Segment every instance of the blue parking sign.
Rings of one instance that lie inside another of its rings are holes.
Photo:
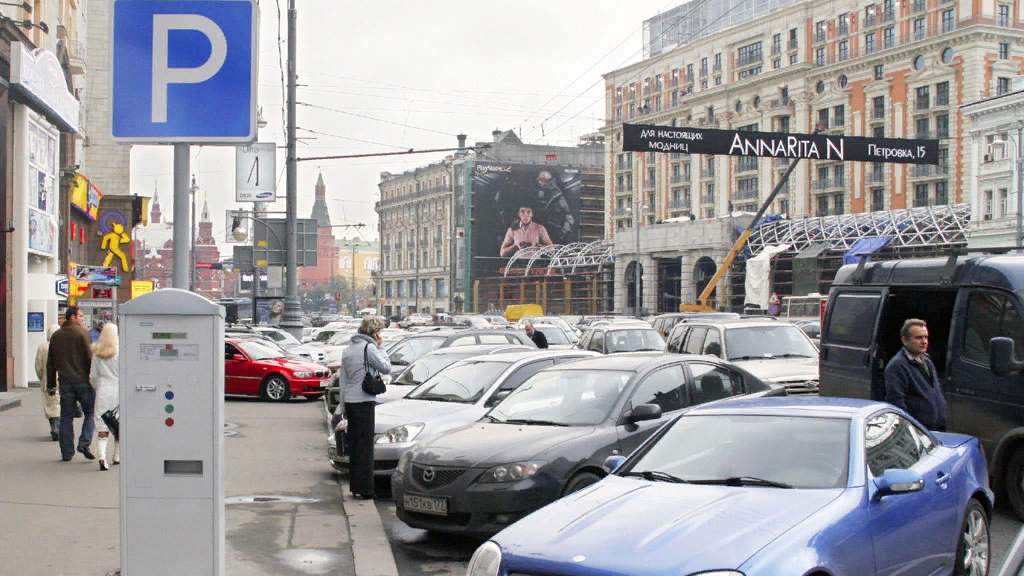
[[[258,56],[258,8],[256,0],[114,0],[111,15],[110,83],[113,140],[127,143],[248,143],[255,139]]]

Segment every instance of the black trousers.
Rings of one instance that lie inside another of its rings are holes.
[[[368,496],[374,495],[374,469],[373,465],[374,451],[373,441],[375,425],[375,408],[376,402],[345,403],[345,413],[348,420],[347,438],[350,467],[349,471],[350,491],[354,494]]]

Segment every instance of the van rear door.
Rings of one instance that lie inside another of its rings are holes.
[[[824,396],[835,396],[870,399],[880,391],[884,398],[884,382],[876,364],[876,334],[882,305],[887,295],[887,288],[868,288],[836,287],[831,290],[821,334],[819,395]]]

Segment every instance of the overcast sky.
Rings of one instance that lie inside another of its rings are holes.
[[[378,0],[361,4],[331,0],[297,0],[298,101],[299,157],[456,147],[456,134],[467,133],[470,143],[491,139],[491,131],[513,129],[528,143],[575,145],[579,136],[595,131],[604,120],[603,74],[642,59],[642,21],[683,2],[659,0],[565,0],[417,1]],[[318,171],[323,173],[332,224],[364,223],[363,238],[377,238],[377,217],[373,209],[382,170],[395,173],[443,159],[445,152],[404,156],[299,162],[298,176],[299,217],[310,217]],[[260,132],[260,141],[275,141],[281,148],[278,158],[278,202],[269,209],[285,211],[283,74],[279,62],[287,57],[287,0],[260,0],[259,102],[268,123]],[[193,146],[191,168],[209,202],[216,238],[223,243],[225,210],[242,208],[234,202],[234,148]],[[169,216],[172,210],[172,150],[170,146],[134,146],[131,161],[131,192],[147,196],[159,189],[162,211]],[[335,229],[336,238],[357,233]]]

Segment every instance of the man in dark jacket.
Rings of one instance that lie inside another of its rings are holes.
[[[946,427],[947,407],[937,376],[936,368],[926,352],[928,347],[928,331],[926,323],[919,319],[907,319],[901,330],[901,337],[904,347],[890,360],[885,370],[886,401],[904,410],[930,430],[944,431]]]
[[[90,449],[95,426],[94,413],[95,393],[89,381],[92,354],[91,339],[84,325],[84,315],[78,307],[70,306],[66,312],[64,326],[51,337],[47,361],[47,388],[52,391],[57,385],[59,374],[61,415],[59,443],[63,461],[71,461],[74,455],[74,434],[73,423],[76,402],[80,402],[85,413],[77,450],[90,460],[96,459]]]
[[[548,348],[548,343],[545,335],[541,332],[535,329],[532,323],[527,323],[525,326],[525,330],[527,334],[539,349],[544,349]]]

